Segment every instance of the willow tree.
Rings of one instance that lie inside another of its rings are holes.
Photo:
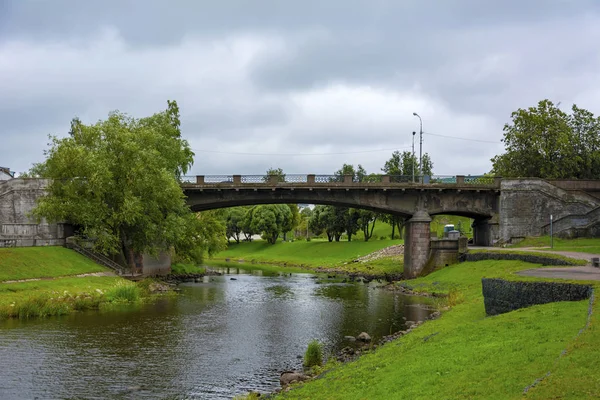
[[[206,229],[202,221],[186,205],[179,178],[186,173],[192,164],[194,155],[187,141],[181,137],[178,103],[169,101],[167,110],[139,120],[119,112],[110,113],[108,118],[87,126],[77,119],[73,119],[68,137],[51,136],[45,162],[34,166],[31,174],[51,179],[47,195],[40,200],[34,214],[52,221],[67,221],[77,227],[82,234],[92,239],[96,250],[107,255],[118,256],[132,266],[136,256],[143,253],[155,254],[173,249],[179,258],[199,261],[204,251],[218,249],[225,236],[218,230]]]

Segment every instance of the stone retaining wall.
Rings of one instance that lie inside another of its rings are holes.
[[[552,302],[565,301],[577,301],[588,299],[592,294],[593,288],[589,285],[583,285],[567,283],[549,282],[536,282],[508,281],[501,279],[482,278],[482,288],[486,313],[488,315],[495,315],[504,313],[538,304],[544,304]]]

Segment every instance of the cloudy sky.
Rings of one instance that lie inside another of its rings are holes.
[[[65,135],[73,116],[91,124],[116,109],[140,117],[165,109],[167,98],[179,101],[183,133],[197,154],[191,174],[258,174],[270,167],[281,167],[288,173],[332,173],[344,163],[361,164],[370,172],[378,172],[393,150],[410,150],[413,131],[420,129],[416,111],[423,119],[423,150],[432,156],[435,174],[478,174],[490,171],[490,158],[502,151],[502,128],[516,109],[535,105],[539,99],[550,98],[566,110],[574,103],[597,114],[600,110],[600,0],[314,0],[296,1],[270,0],[168,1],[149,0],[0,0],[0,164],[18,172],[28,170],[32,163],[42,161],[48,134]]]

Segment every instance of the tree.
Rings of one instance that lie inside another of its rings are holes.
[[[366,210],[359,210],[358,214],[358,218],[357,222],[359,227],[362,231],[364,235],[364,240],[367,241],[372,237],[374,228],[378,217],[378,214],[372,211]]]
[[[275,244],[279,234],[283,232],[285,227],[289,226],[293,217],[290,208],[284,204],[277,204],[275,205],[259,205],[254,208],[252,219],[252,230],[256,232],[261,232],[264,239],[271,244]]]
[[[288,220],[287,219],[282,227],[283,236],[283,240],[286,241],[287,239],[287,233],[295,229],[299,225],[300,221],[300,214],[299,209],[297,204],[287,204],[287,207],[289,207],[291,213],[291,217]]]
[[[273,169],[275,168],[272,168],[268,169],[265,177],[264,178],[265,182],[269,182],[271,177],[276,177],[276,181],[279,182],[285,182],[285,178],[286,176],[281,168]]]
[[[403,216],[392,214],[380,214],[379,219],[383,222],[388,223],[392,228],[391,239],[394,239],[396,231],[397,230],[399,238],[402,238],[402,232],[406,223],[407,218]]]
[[[240,242],[241,235],[243,231],[243,222],[246,211],[243,207],[231,207],[225,211],[225,215],[226,233],[227,239],[232,238],[238,243]]]
[[[414,176],[419,177],[419,162],[417,157],[412,155],[408,150],[401,153],[398,151],[394,151],[390,159],[386,161],[382,170],[386,174],[396,176],[413,177],[413,167],[414,169]],[[423,168],[423,175],[427,175],[432,176],[433,164],[428,153],[425,153],[422,158]]]
[[[504,125],[504,135],[505,153],[492,158],[493,167],[492,171],[496,176],[511,177],[537,177],[549,179],[588,178],[596,179],[600,173],[600,120],[590,112],[573,105],[570,116],[548,100],[542,100],[534,107],[519,109],[511,114],[511,122]]]
[[[367,175],[366,171],[359,163],[357,168],[355,169],[353,165],[349,164],[343,164],[342,168],[335,172],[336,176],[338,181],[343,181],[345,175],[351,175],[354,182],[362,182]]]
[[[253,220],[254,212],[256,205],[251,207],[244,207],[245,211],[244,216],[241,223],[241,227],[244,234],[244,240],[251,242],[252,240],[252,236],[259,232],[254,230],[253,225]]]
[[[199,256],[222,240],[219,232],[206,230],[202,223],[187,207],[178,178],[186,173],[193,161],[193,154],[186,140],[180,137],[178,103],[169,101],[167,110],[147,118],[137,119],[118,112],[110,113],[108,119],[92,125],[86,125],[74,118],[67,138],[50,137],[50,147],[46,152],[47,160],[33,167],[29,174],[52,179],[46,196],[40,200],[33,214],[40,218],[46,217],[49,221],[67,221],[79,227],[81,233],[93,239],[95,250],[108,255],[115,255],[132,266],[136,256],[143,253],[156,254],[161,251],[174,250],[180,258],[187,258],[199,261]]]

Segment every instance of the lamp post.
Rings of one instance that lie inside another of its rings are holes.
[[[414,130],[412,133],[412,157],[411,161],[412,167],[412,183],[416,182],[415,181],[415,169],[414,160],[415,158],[414,141],[416,133]]]
[[[414,112],[413,111],[413,116],[417,116],[419,118],[420,122],[420,132],[419,130],[420,136],[420,146],[419,165],[419,171],[421,178],[421,184],[422,182],[423,177],[422,158],[422,143],[423,143],[422,139],[423,129],[422,119],[418,113]]]
[[[550,239],[551,248],[553,248],[553,216],[551,213],[550,218]]]

